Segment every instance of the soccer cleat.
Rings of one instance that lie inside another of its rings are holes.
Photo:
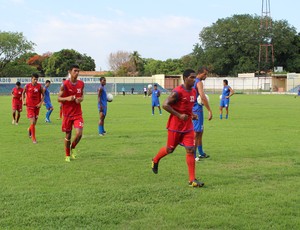
[[[103,133],[99,133],[99,136],[104,136],[104,134]]]
[[[195,161],[199,162],[197,161],[200,161],[200,158],[198,157],[196,157],[195,160]]]
[[[65,159],[66,162],[70,162],[71,160],[70,156],[66,156]]]
[[[72,150],[71,148],[71,157],[72,159],[76,159],[77,155],[77,150],[73,148]]]
[[[12,125],[16,124],[15,123],[15,120],[12,120]]]
[[[51,123],[51,121],[50,120],[46,118],[45,121],[45,123]]]
[[[16,125],[18,125],[17,121],[15,124]]]
[[[28,127],[28,135],[30,139],[31,137],[31,131]]]
[[[32,144],[37,144],[37,141],[35,140],[31,141],[34,143]]]
[[[199,181],[196,179],[192,180],[194,181],[189,181],[189,186],[192,187],[203,187],[204,185],[204,183]]]
[[[204,153],[203,155],[199,155],[199,157],[200,159],[209,158],[210,156]]]
[[[158,163],[154,163],[153,158],[152,160],[152,169],[153,173],[157,174],[158,172]]]

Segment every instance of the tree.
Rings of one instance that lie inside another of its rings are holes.
[[[247,15],[235,15],[231,17],[217,20],[212,26],[203,28],[199,36],[200,42],[199,46],[203,49],[203,54],[200,59],[204,65],[210,66],[212,72],[218,75],[231,75],[235,76],[240,72],[254,72],[258,70],[258,64],[259,44],[261,44],[263,36],[260,32],[260,17],[246,14]],[[293,41],[295,41],[296,32],[294,28],[289,26],[287,21],[272,21],[271,39],[275,52],[275,65],[281,65],[285,68],[288,67],[289,59],[297,51],[293,45]]]
[[[144,64],[143,60],[138,52],[139,51],[134,51],[134,52],[130,54],[130,61],[132,65],[132,71],[130,71],[134,73],[134,75],[141,75],[139,74],[143,73],[144,68]]]
[[[110,68],[112,71],[117,72],[121,69],[125,70],[124,69],[124,65],[127,65],[130,61],[130,53],[126,51],[118,51],[115,53],[110,53],[108,60]],[[127,73],[127,69],[125,72]]]
[[[5,66],[9,63],[15,60],[23,54],[24,54],[29,51],[32,51],[35,44],[33,42],[29,41],[26,40],[22,33],[14,32],[1,32],[0,30],[0,73],[4,70]]]
[[[71,64],[77,64],[79,65],[81,70],[88,71],[94,71],[95,69],[95,63],[93,59],[85,54],[83,54],[83,55],[76,51],[72,49],[63,49],[63,50],[56,52],[55,52],[48,58],[44,59],[43,63],[42,61],[42,66],[46,76],[58,77],[62,77],[66,76],[68,71]]]

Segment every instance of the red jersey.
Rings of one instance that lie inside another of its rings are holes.
[[[73,84],[70,80],[66,80],[63,84],[64,90],[62,97],[74,96],[74,94],[76,98],[82,97],[83,96],[84,82],[80,80],[78,80],[74,83]],[[73,101],[66,101],[62,103],[63,115],[65,117],[72,117],[82,115],[81,105],[80,103],[76,103],[75,100]]]
[[[26,106],[29,107],[34,107],[41,102],[42,90],[42,85],[39,83],[38,83],[35,85],[34,85],[31,83],[30,83],[25,86],[26,92]]]
[[[179,87],[174,88],[172,92],[175,92],[177,95],[177,100],[171,107],[178,112],[182,114],[187,114],[189,117],[186,121],[182,120],[175,116],[171,114],[168,121],[167,125],[167,129],[170,131],[178,132],[183,133],[193,130],[192,115],[192,110],[194,103],[196,99],[196,91],[193,87],[191,90],[186,90],[183,85],[177,86]]]
[[[12,100],[12,104],[15,105],[22,105],[22,98],[23,88],[19,88],[15,87],[11,90],[13,91],[11,92],[13,96]]]

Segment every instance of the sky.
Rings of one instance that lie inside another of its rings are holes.
[[[157,60],[176,59],[191,53],[195,44],[199,42],[199,34],[204,27],[210,26],[219,19],[230,17],[236,14],[247,14],[260,16],[262,12],[262,0],[212,0],[208,1],[196,0],[153,0],[149,1],[133,0],[6,0],[0,0],[0,31],[22,32],[26,39],[35,43],[34,52],[41,54],[60,51],[62,49],[73,49],[94,59],[97,71],[109,70],[108,58],[110,54],[119,51],[133,52],[138,51],[142,58],[152,58]],[[295,27],[300,33],[300,0],[270,0],[270,13],[272,18],[276,20],[287,20],[290,25]]]

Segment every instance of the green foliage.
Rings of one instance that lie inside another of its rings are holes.
[[[160,161],[158,174],[154,175],[151,170],[151,159],[166,142],[167,133],[165,127],[168,117],[167,113],[151,116],[151,105],[150,98],[141,96],[116,96],[113,102],[108,104],[108,112],[105,122],[107,136],[99,137],[97,133],[98,115],[96,95],[86,95],[82,105],[85,123],[83,138],[77,146],[79,153],[78,158],[70,163],[64,162],[64,135],[61,131],[61,121],[54,120],[59,116],[59,105],[56,101],[56,96],[52,96],[54,108],[51,124],[43,122],[46,109],[42,107],[36,130],[38,144],[33,145],[27,135],[28,122],[23,111],[19,126],[11,126],[11,97],[1,97],[2,109],[0,116],[1,128],[6,131],[0,134],[1,163],[0,172],[0,229],[7,229],[229,229],[299,229],[299,188],[300,184],[299,175],[300,156],[299,139],[299,98],[283,95],[235,95],[231,99],[229,120],[218,119],[218,95],[210,95],[210,103],[214,116],[213,120],[208,122],[205,116],[204,150],[212,157],[197,163],[196,174],[206,183],[202,189],[192,189],[187,186],[188,177],[184,149],[179,146],[174,152]],[[166,99],[163,94],[161,100]]]
[[[35,44],[31,41],[27,41],[25,37],[24,38],[23,33],[13,32],[4,32],[0,31],[0,75],[5,75],[2,72],[7,64],[15,60],[22,55],[28,52],[28,51],[32,51]]]
[[[62,77],[66,76],[69,69],[70,65],[74,64],[78,64],[79,65],[81,70],[86,71],[94,71],[95,69],[95,63],[93,59],[85,54],[83,54],[83,55],[76,51],[72,49],[63,49],[63,50],[56,52],[55,52],[48,58],[44,60],[43,64],[43,68],[45,72],[46,76],[58,77]]]

